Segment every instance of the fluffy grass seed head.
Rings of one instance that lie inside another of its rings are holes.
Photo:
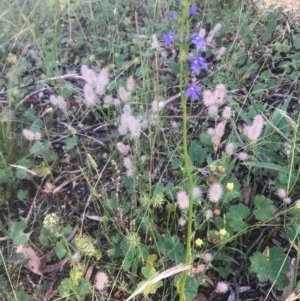
[[[130,149],[131,149],[129,145],[126,145],[122,142],[118,142],[116,145],[116,147],[119,153],[124,156],[127,156],[128,152],[129,154]]]
[[[209,105],[207,112],[209,117],[215,118],[218,114],[218,106],[216,105],[211,105],[210,107]]]
[[[219,281],[216,286],[215,291],[215,292],[219,294],[223,294],[227,293],[228,289],[229,289],[228,284],[223,281]]]
[[[205,210],[204,214],[206,219],[211,219],[213,216],[213,211],[210,209],[206,209],[208,210]]]
[[[107,285],[109,280],[107,274],[103,272],[97,272],[96,277],[95,275],[95,280],[94,285],[96,290],[97,289],[99,291],[103,291]]]
[[[201,199],[202,197],[202,191],[200,187],[199,186],[195,186],[193,189],[192,195],[193,193],[193,198],[197,199]]]
[[[254,117],[254,119],[252,125],[245,125],[243,131],[243,132],[246,136],[251,142],[256,142],[262,133],[263,128],[265,123],[263,118],[262,115],[259,114]]]
[[[180,227],[184,227],[185,226],[187,221],[184,217],[180,217],[178,220],[178,224]]]
[[[27,129],[23,129],[22,132],[23,137],[28,140],[30,141],[41,140],[42,136],[43,135],[39,132],[33,132]]]
[[[136,117],[131,115],[131,110],[130,106],[126,104],[123,109],[123,113],[122,113],[118,130],[121,135],[125,135],[125,134],[129,133],[131,137],[135,139],[139,138],[141,134],[142,126],[141,121]]]
[[[213,39],[216,33],[221,29],[222,25],[219,23],[218,22],[210,32],[209,32],[207,37],[206,40],[208,44],[213,45]]]
[[[211,135],[211,140],[214,145],[220,145],[221,141],[221,138],[217,135],[213,135],[212,137]]]
[[[132,177],[134,173],[134,167],[132,163],[131,158],[127,156],[127,158],[126,156],[123,160],[123,163],[126,169],[126,174],[128,177]]]
[[[127,80],[127,83],[126,83],[128,91],[132,92],[135,88],[136,84],[134,79],[133,77],[129,77]]]
[[[223,109],[222,116],[225,120],[231,119],[232,115],[232,109],[228,106],[227,106]]]
[[[184,191],[179,191],[177,194],[177,203],[180,209],[183,210],[188,209],[189,205],[189,201],[187,193]]]
[[[285,189],[281,188],[280,187],[277,191],[277,194],[279,198],[283,199],[287,197],[287,193]]]
[[[129,117],[128,126],[129,132],[132,138],[137,139],[141,136],[141,131],[142,127],[141,123],[139,119],[133,116],[132,115],[130,119]]]
[[[105,91],[105,87],[109,84],[110,80],[109,78],[110,76],[108,71],[106,68],[102,68],[96,78],[96,82],[94,85],[95,88],[98,95],[103,95]]]
[[[56,107],[57,107],[62,110],[66,109],[67,107],[67,105],[65,100],[62,96],[58,95],[60,96],[51,95],[49,99],[51,104]]]
[[[220,60],[225,53],[226,51],[226,47],[223,46],[219,48],[216,55],[216,60]]]
[[[225,130],[225,122],[221,121],[223,122],[220,122],[216,125],[214,134],[221,138],[222,138],[223,134],[224,136]]]
[[[83,89],[84,95],[84,102],[88,108],[96,104],[97,98],[97,96],[95,92],[93,87],[89,84],[85,84]]]
[[[85,65],[82,65],[81,68],[81,74],[85,81],[87,83],[91,86],[94,86],[97,80],[97,77],[94,71]]]
[[[216,104],[214,96],[214,93],[213,92],[209,90],[205,90],[203,93],[203,101],[205,106],[208,107],[209,107]]]
[[[283,197],[283,202],[288,205],[289,203],[290,205],[292,201],[291,198],[287,197],[286,197],[284,199]]]
[[[237,148],[236,144],[231,142],[230,142],[226,144],[225,150],[226,154],[230,155],[234,154],[234,153]]]
[[[205,253],[203,257],[203,261],[207,263],[211,262],[213,258],[213,255],[210,253]]]
[[[121,85],[118,90],[118,94],[120,99],[124,102],[127,102],[129,99],[131,95],[132,94],[123,87]]]
[[[220,105],[224,104],[225,102],[225,100],[226,88],[224,84],[218,84],[215,89],[214,94],[214,98],[217,104]]]
[[[248,160],[249,159],[249,155],[245,152],[242,151],[237,153],[236,152],[236,156],[239,160],[244,161]]]
[[[104,98],[103,102],[106,104],[108,104],[116,106],[120,105],[120,100],[118,98],[114,98],[110,95],[106,95]]]
[[[158,101],[154,100],[152,103],[151,108],[152,108],[152,112],[154,113],[158,113],[160,109],[160,106]]]
[[[223,189],[221,184],[219,183],[213,183],[208,190],[208,200],[213,203],[217,203],[219,202],[221,198],[223,193]]]

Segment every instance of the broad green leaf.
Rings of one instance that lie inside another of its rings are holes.
[[[4,168],[0,168],[0,184],[5,184],[9,183],[13,176],[13,173],[11,167],[8,167]]]
[[[142,267],[141,270],[142,275],[147,279],[150,279],[156,272],[155,268],[148,266],[144,266],[146,267]]]
[[[198,281],[194,278],[188,277],[186,281],[185,288],[185,293],[186,301],[191,301],[195,300],[195,298],[198,293],[198,291],[199,281]]]
[[[61,259],[62,258],[67,254],[67,250],[65,246],[65,243],[61,240],[57,242],[55,248],[55,252],[57,256],[57,257]]]
[[[166,234],[166,235],[159,239],[158,242],[158,248],[160,252],[165,254],[169,259],[175,263],[179,263],[184,261],[184,253],[185,255],[184,247],[178,236],[171,236],[170,234]]]
[[[28,191],[29,190],[19,189],[17,192],[17,197],[19,200],[23,200],[27,199],[29,194]]]
[[[58,287],[58,290],[61,297],[66,298],[69,296],[71,288],[72,288],[72,283],[70,279],[68,278],[64,278],[60,283]]]
[[[248,217],[250,213],[250,209],[246,206],[242,204],[237,204],[239,205],[232,205],[226,215],[227,225],[233,232],[237,232],[242,230],[246,228],[248,224],[244,222],[244,219]]]
[[[18,290],[16,291],[15,292],[15,296],[17,299],[15,300],[22,301],[28,301],[28,295],[22,290]]]
[[[281,248],[277,247],[271,247],[269,257],[264,256],[261,252],[255,252],[250,258],[251,263],[250,270],[256,274],[259,280],[263,282],[268,281],[275,284],[275,288],[279,290],[283,290],[283,289],[289,282],[286,276],[289,270],[289,262],[288,258]]]
[[[12,226],[10,230],[10,236],[13,241],[13,244],[16,245],[24,245],[28,240],[28,235],[25,234],[24,231],[27,227],[27,225],[22,221],[20,221]]]
[[[72,136],[74,137],[71,137],[65,140],[64,143],[64,149],[66,150],[70,150],[77,146],[78,138],[76,136]]]
[[[43,162],[38,166],[34,167],[32,170],[36,175],[37,176],[42,178],[48,175],[51,175],[51,170],[48,165],[44,162]]]
[[[297,36],[296,34],[293,38],[294,46],[297,50],[300,50],[300,34],[299,34]]]
[[[24,167],[24,169],[20,168],[16,168],[15,171],[16,177],[19,179],[25,179],[27,177],[28,171],[27,173],[26,169],[30,169],[32,166],[33,165],[31,160],[24,158],[20,160],[19,159],[16,165],[18,165],[22,167]]]
[[[256,209],[254,210],[254,214],[257,219],[262,222],[266,222],[270,220],[275,217],[274,216],[276,211],[276,207],[273,205],[272,201],[264,196],[260,195],[259,195],[255,197],[254,202]]]
[[[268,261],[263,254],[259,252],[255,252],[250,258],[251,263],[250,270],[256,274],[260,281],[264,282],[269,280],[269,263]]]
[[[151,254],[147,257],[146,264],[147,266],[152,267],[154,266],[156,261],[157,261],[158,257],[156,254]]]
[[[207,156],[207,149],[202,147],[202,146],[199,141],[193,140],[189,148],[189,155],[191,160],[194,165],[198,165],[202,164],[205,160]]]
[[[80,283],[78,287],[77,287],[75,291],[81,296],[84,298],[81,299],[85,299],[84,297],[88,294],[91,292],[92,286],[91,288],[91,284],[88,279],[82,278],[80,281]]]

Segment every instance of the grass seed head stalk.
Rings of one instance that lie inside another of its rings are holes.
[[[191,262],[191,249],[192,227],[193,205],[192,192],[193,194],[193,184],[191,171],[190,162],[188,154],[187,135],[187,107],[186,109],[187,98],[184,92],[184,88],[188,82],[189,78],[188,67],[188,62],[187,57],[189,49],[189,40],[186,38],[190,36],[189,28],[190,24],[189,19],[190,0],[186,0],[182,2],[182,10],[180,26],[180,39],[179,44],[180,66],[180,83],[181,101],[183,112],[183,144],[184,166],[184,174],[188,177],[189,187],[189,191],[188,196],[189,200],[188,215],[188,222],[187,231],[186,248],[185,263],[188,264]],[[186,300],[185,295],[185,286],[187,275],[186,271],[181,274],[177,287],[179,293],[179,297],[180,301]]]

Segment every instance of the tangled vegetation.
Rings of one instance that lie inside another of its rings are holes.
[[[1,19],[0,142],[0,300],[191,300],[195,301],[240,300],[295,300],[300,297],[299,273],[300,223],[300,113],[300,23],[291,22],[293,16],[279,9],[265,13],[248,1],[174,1],[115,1],[67,0],[37,1],[5,0],[0,2]]]

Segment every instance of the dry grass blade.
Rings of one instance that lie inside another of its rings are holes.
[[[192,264],[179,264],[162,272],[157,273],[152,277],[146,281],[139,287],[137,288],[133,294],[124,301],[128,301],[132,299],[139,294],[145,290],[148,286],[156,283],[163,279],[165,279],[182,272],[190,270],[191,274],[195,273],[194,272],[194,268]],[[200,265],[202,273],[205,269],[205,265]],[[197,268],[197,272],[199,273],[199,268]]]

